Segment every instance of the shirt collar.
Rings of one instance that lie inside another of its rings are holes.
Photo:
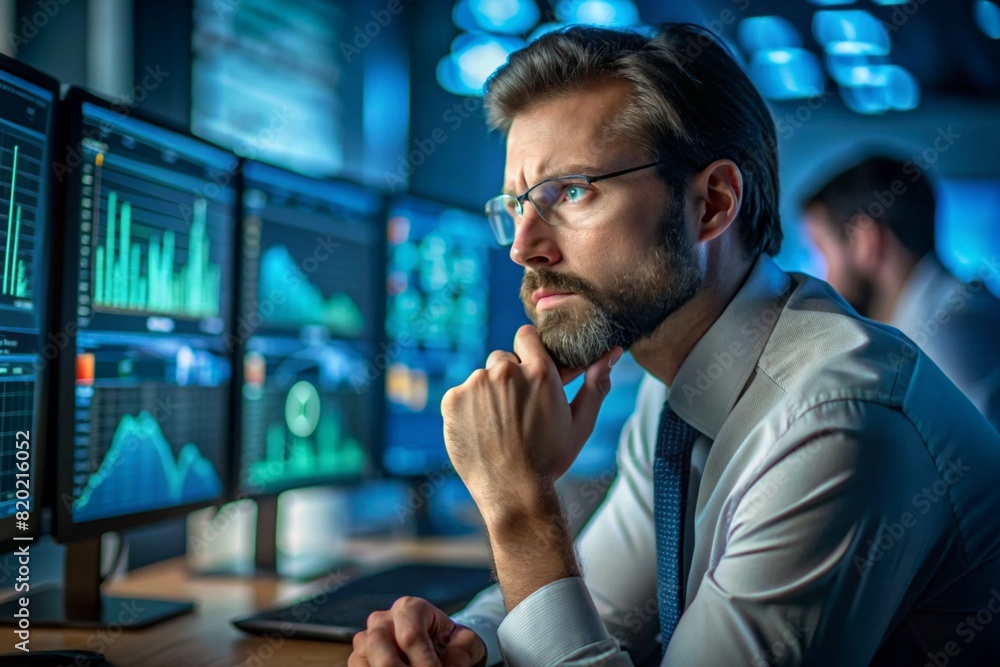
[[[755,368],[781,312],[791,283],[790,277],[777,266],[769,256],[760,254],[745,282],[721,315],[697,343],[682,363],[669,391],[669,404],[676,414],[711,439],[715,439]]]
[[[942,275],[946,275],[943,267],[933,253],[928,253],[918,261],[911,271],[900,293],[889,324],[904,331],[908,335],[913,335],[909,329],[911,324],[920,320],[921,315],[925,313],[928,307],[928,301],[933,297],[930,293],[933,287],[940,284]]]

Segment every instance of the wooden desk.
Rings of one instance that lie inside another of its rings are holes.
[[[180,558],[143,568],[110,586],[107,592],[116,596],[155,597],[195,600],[196,612],[169,620],[143,630],[58,630],[32,628],[30,646],[33,651],[62,648],[84,648],[104,652],[115,667],[337,667],[346,665],[351,646],[343,644],[291,639],[279,636],[269,638],[244,634],[229,624],[230,619],[269,607],[277,606],[341,583],[345,577],[336,571],[309,583],[293,583],[270,578],[210,578],[189,576],[184,559]],[[473,539],[402,541],[376,540],[351,542],[347,554],[372,565],[389,564],[400,561],[434,561],[454,563],[481,564],[488,562],[488,546],[484,536]]]

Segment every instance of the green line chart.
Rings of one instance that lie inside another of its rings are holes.
[[[90,477],[80,496],[73,502],[73,512],[75,520],[86,520],[124,513],[175,506],[217,497],[222,491],[220,478],[211,462],[203,457],[197,444],[190,442],[183,444],[175,458],[170,444],[164,436],[156,419],[148,411],[141,411],[135,416],[125,414],[115,429],[111,445],[99,468]]]
[[[137,384],[98,377],[93,386],[78,387],[75,409],[78,416],[74,438],[74,481],[72,510],[75,520],[84,521],[197,502],[217,497],[222,490],[217,466],[225,438],[225,427],[217,418],[221,399],[225,397],[227,388],[200,386],[178,387],[148,379]]]

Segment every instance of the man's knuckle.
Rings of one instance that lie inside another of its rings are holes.
[[[516,364],[505,358],[497,361],[491,368],[492,374],[495,377],[500,380],[508,380],[516,376],[517,372]]]
[[[396,632],[396,637],[398,644],[401,648],[411,648],[416,647],[423,643],[424,636],[419,627],[411,623],[397,625]]]
[[[441,408],[443,413],[450,413],[453,409],[456,398],[456,388],[451,388],[444,393],[441,400]]]
[[[415,598],[411,596],[402,596],[395,601],[393,605],[393,611],[406,611],[412,609]]]

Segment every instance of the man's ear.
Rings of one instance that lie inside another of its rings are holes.
[[[883,259],[885,248],[884,230],[873,218],[863,213],[859,213],[850,219],[846,228],[847,240],[847,252],[854,266],[865,275],[871,275],[875,273]]]
[[[695,208],[697,224],[696,242],[705,242],[716,238],[729,228],[739,213],[743,192],[743,178],[738,166],[732,161],[725,158],[713,162],[692,178],[689,189]]]

